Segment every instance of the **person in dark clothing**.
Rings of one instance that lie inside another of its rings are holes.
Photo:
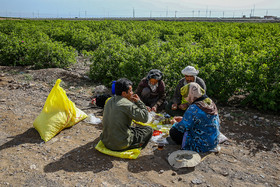
[[[162,79],[163,75],[161,71],[157,69],[153,69],[149,71],[148,75],[141,80],[136,90],[136,94],[139,95],[140,99],[144,102],[147,107],[148,111],[152,111],[156,112],[160,111],[164,109],[166,96],[165,89],[165,85]]]
[[[205,82],[201,78],[197,76],[199,72],[200,71],[196,70],[193,66],[186,66],[181,72],[185,77],[181,79],[177,85],[175,90],[174,92],[173,99],[166,105],[165,110],[169,115],[174,116],[183,116],[186,109],[188,108],[189,104],[182,96],[181,93],[181,88],[187,84],[193,82],[199,84],[204,90],[206,94],[206,86]]]

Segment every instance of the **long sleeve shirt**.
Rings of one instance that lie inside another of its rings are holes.
[[[182,149],[187,150],[192,150],[198,152],[206,152],[216,147],[218,143],[218,137],[220,133],[219,129],[220,127],[219,120],[219,116],[217,115],[211,115],[206,113],[202,110],[195,104],[192,104],[186,111],[183,117],[182,121],[174,123],[173,126],[175,128],[182,133],[184,133],[183,141],[182,142]]]
[[[148,82],[147,78],[143,78],[138,85],[137,90],[136,88],[136,93],[141,99],[147,106],[155,107],[157,108],[163,104],[166,99],[165,85],[163,81],[161,79],[158,83],[158,86],[156,90],[153,92],[150,88],[148,84]],[[142,93],[141,95],[143,88],[149,88],[150,90],[150,98],[143,98]],[[145,103],[146,102],[150,102],[148,101],[152,101],[152,103]],[[150,105],[154,103],[156,103],[152,106]]]
[[[185,85],[185,78],[182,78],[177,85],[175,90],[174,93],[173,98],[172,100],[174,104],[181,104],[182,98],[181,92],[181,88]],[[204,81],[200,77],[196,77],[196,83],[200,85],[205,91],[206,94],[206,86]]]
[[[130,146],[133,140],[133,133],[131,130],[131,124],[132,120],[140,121],[144,123],[148,121],[148,112],[144,103],[140,100],[134,103],[125,98],[121,96],[116,95],[111,98],[105,105],[103,115],[103,131],[100,136],[102,141],[106,147],[112,150],[121,150],[125,149]]]

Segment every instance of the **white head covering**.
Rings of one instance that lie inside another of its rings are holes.
[[[194,68],[193,66],[188,66],[186,67],[180,72],[184,75],[197,76],[199,72],[199,71]]]

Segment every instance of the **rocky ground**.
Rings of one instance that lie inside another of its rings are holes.
[[[46,143],[41,139],[39,134],[33,127],[33,122],[39,114],[52,87],[58,78],[62,79],[61,87],[66,91],[67,95],[78,107],[88,114],[93,113],[98,117],[102,118],[102,108],[89,107],[92,96],[98,86],[89,80],[86,74],[89,67],[85,64],[80,64],[67,69],[52,69],[32,70],[28,68],[12,67],[0,67],[0,186],[109,186],[245,186],[249,187],[262,186],[280,186],[280,115],[275,113],[265,113],[252,109],[229,106],[218,106],[221,120],[221,131],[231,140],[221,144],[221,152],[217,154],[212,153],[207,155],[203,155],[202,162],[194,168],[173,169],[167,162],[167,156],[180,148],[176,145],[166,145],[163,150],[157,150],[157,145],[151,141],[136,160],[129,160],[107,156],[93,149],[98,142],[102,128],[102,124],[94,125],[83,121],[70,128],[64,130],[52,139]]]

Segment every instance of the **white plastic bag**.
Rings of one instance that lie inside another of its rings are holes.
[[[93,124],[100,124],[102,122],[100,118],[95,117],[95,115],[93,114],[89,114],[87,120],[88,123]]]
[[[156,114],[154,111],[152,111],[148,113],[148,121],[145,123],[151,123],[154,118]]]
[[[228,139],[225,135],[220,132],[219,136],[218,137],[219,144],[221,144],[226,141],[228,141]]]

